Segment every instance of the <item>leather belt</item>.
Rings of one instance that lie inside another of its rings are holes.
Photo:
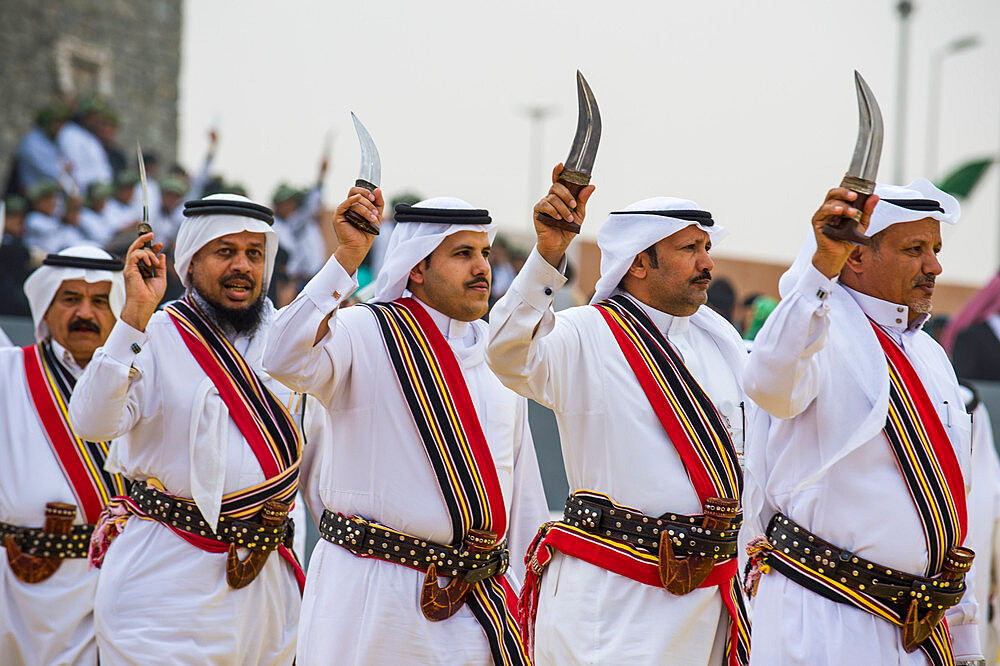
[[[564,510],[564,522],[595,535],[622,542],[658,555],[661,532],[666,531],[671,540],[674,554],[681,556],[713,557],[720,560],[735,557],[738,549],[737,537],[742,521],[741,513],[725,530],[714,530],[702,527],[703,517],[672,513],[666,513],[659,517],[651,517],[636,511],[623,509],[589,496],[585,499],[577,494],[568,497]]]
[[[860,557],[850,551],[839,548],[810,532],[782,514],[776,513],[772,518],[766,531],[767,538],[773,549],[798,561],[801,565],[817,574],[889,605],[905,616],[909,607],[915,599],[924,609],[944,610],[957,604],[963,597],[966,587],[964,580],[950,580],[913,575]],[[767,557],[767,563],[787,577],[791,577],[785,564],[779,557]],[[846,603],[819,584],[808,588],[829,599],[841,603]]]
[[[83,558],[87,557],[91,534],[95,528],[94,524],[83,524],[73,525],[68,533],[58,533],[47,531],[43,528],[24,527],[0,522],[0,542],[4,541],[6,535],[11,535],[22,553],[26,555],[45,558],[68,559]]]
[[[473,552],[464,544],[457,546],[439,544],[394,530],[358,517],[347,517],[325,509],[320,522],[319,531],[322,538],[357,555],[381,559],[425,571],[434,563],[437,575],[463,579],[469,583],[475,583],[505,573],[509,564],[509,552],[506,541],[485,552]]]
[[[270,552],[283,545],[291,548],[294,536],[294,523],[289,516],[276,525],[268,525],[258,521],[234,518],[224,515],[220,516],[217,530],[213,530],[205,520],[197,506],[193,501],[175,497],[142,483],[134,483],[129,495],[144,513],[155,520],[192,535],[225,542],[257,552]]]

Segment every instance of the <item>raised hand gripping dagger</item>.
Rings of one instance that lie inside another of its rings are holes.
[[[849,168],[840,186],[850,189],[859,195],[852,205],[859,212],[853,217],[842,217],[835,221],[826,223],[822,229],[824,234],[834,239],[847,241],[860,245],[869,245],[870,239],[857,230],[865,203],[874,190],[876,176],[879,164],[884,134],[882,116],[874,95],[860,73],[854,71],[859,112],[859,128],[855,148]]]
[[[142,220],[137,228],[137,235],[140,236],[153,232],[149,220],[149,201],[147,180],[144,163],[143,154],[139,143],[137,140],[137,154],[142,194],[142,201],[143,211]],[[154,277],[156,272],[154,267],[148,265],[144,262],[140,261],[137,266],[141,276],[145,279]],[[144,249],[152,249],[152,243],[148,241],[143,245]]]
[[[370,192],[379,187],[381,176],[381,165],[379,153],[370,134],[354,113],[351,114],[359,141],[361,149],[361,159],[358,177],[354,186],[364,188]],[[379,235],[379,229],[367,219],[358,214],[349,208],[345,213],[345,219],[355,227],[362,231],[372,235]]]
[[[578,122],[575,136],[563,169],[558,179],[571,193],[574,197],[578,197],[581,190],[589,184],[595,159],[601,136],[601,117],[594,95],[582,74],[577,70],[578,116]],[[579,234],[580,224],[560,219],[556,219],[544,213],[540,213],[535,216],[538,221],[553,227]]]

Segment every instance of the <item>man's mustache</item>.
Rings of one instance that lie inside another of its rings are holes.
[[[913,287],[935,286],[936,278],[934,275],[926,274],[914,280]]]
[[[490,284],[489,281],[483,277],[477,277],[472,280],[465,283],[465,287],[472,287],[479,284],[482,284],[489,288]]]
[[[243,273],[236,272],[229,274],[220,279],[220,284],[224,286],[231,283],[243,283],[252,289],[256,286],[255,280],[250,275]]]
[[[69,332],[87,331],[100,334],[100,328],[98,324],[90,320],[86,320],[81,318],[76,318],[69,325]]]
[[[711,281],[712,277],[710,272],[707,268],[698,275],[690,279],[690,282],[693,283],[702,280]]]

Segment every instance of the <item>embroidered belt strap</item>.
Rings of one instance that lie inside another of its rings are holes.
[[[717,586],[730,616],[730,640],[727,646],[727,665],[741,666],[749,663],[750,621],[736,574],[735,541],[739,526],[712,534],[697,533],[703,517],[669,514],[656,518],[648,516],[635,509],[616,503],[605,495],[591,491],[578,491],[567,500],[564,521],[544,524],[530,547],[525,559],[527,571],[519,606],[519,619],[522,625],[522,633],[532,650],[534,642],[534,625],[542,574],[556,551],[651,586],[663,588],[660,572],[659,541],[664,530],[672,538],[676,554],[719,554],[719,561],[699,587]],[[698,540],[689,538],[693,534],[698,534]]]
[[[86,522],[93,523],[97,521],[103,508],[112,497],[126,493],[128,489],[128,482],[123,476],[105,471],[104,466],[110,442],[90,442],[76,436],[68,420],[68,404],[76,379],[56,358],[48,341],[38,344],[22,348],[23,360],[30,397],[54,455],[72,490]]]
[[[710,399],[687,369],[678,353],[637,304],[625,295],[617,295],[595,305],[607,323],[655,412],[685,466],[695,490],[704,505],[710,497],[739,499],[742,486],[742,474],[735,449],[728,431]]]
[[[23,554],[36,557],[64,559],[71,558],[86,558],[90,536],[94,528],[94,524],[81,524],[73,525],[68,533],[60,533],[47,531],[43,528],[25,527],[0,522],[0,542],[8,535],[12,536]]]
[[[502,541],[507,529],[507,515],[496,469],[484,433],[460,368],[452,350],[424,308],[416,300],[407,298],[387,303],[362,305],[371,310],[377,320],[385,346],[414,423],[436,476],[451,518],[454,543],[461,543],[471,529],[493,532]]]
[[[964,480],[954,448],[920,379],[900,346],[872,321],[872,327],[887,357],[890,377],[889,408],[884,431],[922,522],[929,555],[927,574],[932,575],[941,571],[950,549],[963,543],[967,529],[967,517]]]
[[[912,575],[862,558],[849,551],[841,549],[806,530],[778,512],[771,520],[767,530],[767,537],[770,547],[760,551],[759,556],[764,563],[798,584],[832,601],[853,606],[901,627],[905,626],[910,605],[914,602],[925,612],[946,610],[960,601],[966,589],[964,580],[956,581]],[[926,639],[918,645],[934,666],[953,666],[954,660],[947,623],[940,620]]]
[[[216,387],[233,420],[253,451],[266,477],[270,479],[293,467],[297,469],[301,451],[300,435],[291,416],[285,407],[263,383],[246,361],[219,330],[209,321],[192,301],[184,299],[171,304],[165,308],[188,349]],[[297,470],[294,475],[297,488]]]
[[[505,542],[484,553],[474,553],[465,548],[436,543],[407,534],[358,516],[348,517],[325,509],[319,526],[320,536],[327,541],[343,547],[358,556],[386,560],[425,572],[431,563],[435,563],[438,575],[462,578],[473,583],[504,574],[509,566],[509,551]]]
[[[490,535],[496,543],[503,542],[507,532],[507,513],[494,461],[463,375],[452,350],[426,310],[415,299],[405,298],[388,303],[364,304],[375,316],[390,360],[417,431],[436,477],[451,520],[454,544],[464,544],[477,535]],[[504,576],[493,576],[471,586],[464,599],[486,633],[495,664],[529,664],[530,660],[525,652],[516,620],[516,595]],[[423,591],[424,596],[439,590],[428,588],[428,582],[436,584],[429,572]],[[427,616],[429,606],[421,598],[421,606]],[[456,583],[464,584],[463,579],[453,578],[449,588]],[[459,601],[447,605],[453,613]]]
[[[142,519],[157,521],[193,546],[210,553],[228,553],[227,568],[227,580],[231,587],[238,588],[250,583],[256,576],[271,551],[275,550],[290,565],[301,592],[304,588],[305,576],[291,548],[294,535],[294,523],[287,513],[290,503],[268,500],[256,514],[257,520],[245,520],[241,514],[225,513],[226,504],[241,506],[250,504],[240,499],[240,494],[256,492],[257,487],[223,496],[222,510],[216,532],[205,520],[195,502],[160,490],[149,483],[133,483],[129,496],[114,497],[106,508],[94,530],[90,546],[89,558],[93,566],[100,568],[109,545],[121,532],[128,517],[134,515]],[[246,547],[250,552],[250,557],[240,563],[234,550],[239,547]]]

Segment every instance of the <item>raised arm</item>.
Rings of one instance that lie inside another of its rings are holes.
[[[340,380],[350,371],[351,355],[348,333],[335,326],[337,312],[357,287],[356,272],[372,244],[374,237],[357,229],[345,220],[345,212],[350,209],[379,225],[385,203],[380,188],[372,192],[354,186],[346,200],[339,205],[335,213],[334,226],[339,242],[338,248],[292,303],[280,310],[269,331],[263,358],[264,367],[274,377],[292,389],[314,395],[327,404]]]
[[[811,220],[817,247],[810,264],[802,272],[791,293],[785,295],[754,340],[754,346],[744,376],[744,389],[748,396],[769,413],[779,418],[791,418],[806,409],[818,393],[820,384],[819,364],[816,355],[823,347],[830,324],[828,298],[834,289],[835,281],[855,246],[848,242],[831,239],[821,232],[826,221],[856,212],[850,203],[858,196],[847,188],[834,188],[828,192],[826,199]],[[862,233],[866,228],[878,197],[871,196],[865,204],[860,226]]]
[[[579,338],[575,329],[557,321],[551,305],[555,294],[567,281],[558,268],[564,264],[565,251],[576,234],[542,224],[535,215],[536,246],[506,293],[495,305],[490,315],[490,340],[487,352],[488,364],[507,387],[550,408],[559,408],[560,396],[553,370],[572,362],[579,349]],[[552,176],[553,184],[548,193],[534,208],[533,215],[541,212],[555,218],[582,223],[585,215],[586,205],[595,187],[590,184],[579,193],[579,202],[557,178],[563,169],[561,164],[555,167]]]
[[[130,431],[141,418],[144,389],[153,380],[148,375],[155,371],[152,366],[143,367],[138,356],[148,340],[145,329],[163,295],[166,285],[166,258],[160,252],[163,243],[157,243],[150,248],[142,247],[147,242],[152,242],[153,233],[142,235],[132,243],[126,256],[124,270],[126,300],[120,316],[104,345],[96,351],[74,389],[69,406],[69,417],[77,435],[89,441],[105,441],[119,437]],[[139,263],[155,268],[153,277],[145,278],[139,272]]]

